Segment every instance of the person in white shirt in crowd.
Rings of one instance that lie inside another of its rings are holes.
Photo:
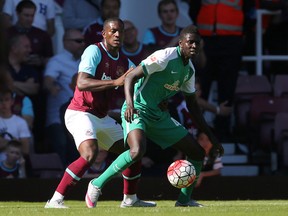
[[[80,31],[76,29],[69,29],[64,32],[63,39],[64,51],[56,55],[49,60],[46,66],[44,74],[44,87],[48,93],[47,97],[46,112],[46,130],[48,142],[52,151],[58,153],[62,159],[63,163],[66,164],[67,163],[66,158],[67,158],[66,151],[67,150],[65,130],[61,124],[60,113],[60,107],[65,103],[73,96],[73,92],[69,86],[72,78],[78,71],[78,67],[80,60],[80,58],[85,48],[84,37]]]
[[[55,32],[55,5],[54,0],[30,0],[33,1],[36,5],[37,9],[35,15],[33,26],[41,29],[48,32],[50,36],[53,36]],[[14,25],[17,21],[18,17],[17,19],[16,7],[21,0],[6,0],[3,6],[4,22],[4,26],[8,27]],[[30,1],[28,0],[23,0],[26,1]]]
[[[12,113],[12,108],[14,101],[13,96],[13,92],[6,86],[1,86],[0,91],[0,161],[5,159],[6,157],[5,149],[7,144],[9,140],[15,139],[21,142],[22,146],[22,150],[24,157],[29,155],[31,148],[31,133],[29,129],[26,121],[21,117]]]

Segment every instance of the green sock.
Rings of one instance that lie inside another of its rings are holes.
[[[117,157],[113,163],[97,178],[93,179],[91,183],[99,188],[101,188],[113,177],[119,173],[121,173],[128,167],[132,164],[134,163],[130,155],[130,151],[128,150],[127,150]]]
[[[196,176],[197,176],[193,184],[186,188],[182,188],[178,197],[178,199],[177,201],[183,204],[184,204],[190,201],[193,190],[198,180],[202,167],[203,161],[195,161],[190,159],[186,159],[194,165],[196,172]]]

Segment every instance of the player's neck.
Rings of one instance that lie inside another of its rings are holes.
[[[108,53],[112,56],[116,58],[117,56],[118,58],[119,52],[119,47],[113,47],[110,45],[104,42],[105,43],[103,43]]]

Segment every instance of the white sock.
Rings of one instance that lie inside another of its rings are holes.
[[[59,200],[62,201],[64,200],[64,196],[58,192],[56,190],[53,196],[50,201],[52,201],[52,202],[57,200],[58,202]]]
[[[128,204],[132,204],[136,202],[137,200],[138,199],[136,194],[128,195],[130,194],[124,194],[123,201]]]

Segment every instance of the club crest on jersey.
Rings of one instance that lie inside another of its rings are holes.
[[[116,73],[118,77],[122,76],[124,73],[124,67],[120,66],[117,66]]]
[[[179,91],[180,89],[179,90],[179,85],[180,81],[179,80],[175,81],[172,85],[168,84],[165,84],[164,87],[169,90],[172,91]]]

